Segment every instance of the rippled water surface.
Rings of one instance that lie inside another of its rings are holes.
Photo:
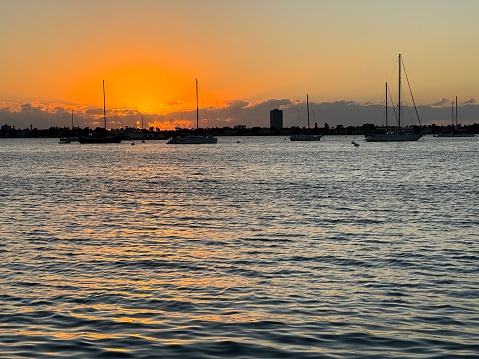
[[[167,145],[163,142],[102,145],[58,144],[56,139],[0,139],[0,357],[5,358],[470,358],[479,357],[479,324],[478,163],[479,138],[428,138],[412,143],[363,143],[357,148],[351,144],[352,137],[328,137],[316,143],[291,142],[283,137],[220,137],[217,145]]]

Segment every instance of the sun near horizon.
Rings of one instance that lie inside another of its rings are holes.
[[[181,125],[194,126],[194,119],[185,117],[194,102],[194,79],[199,78],[202,106],[216,108],[233,101],[253,104],[282,99],[301,100],[308,93],[314,102],[356,102],[360,104],[382,102],[384,82],[396,77],[393,70],[397,55],[402,53],[411,79],[417,104],[430,106],[437,102],[457,95],[463,102],[470,101],[477,104],[477,86],[474,75],[479,57],[479,48],[474,46],[479,28],[475,15],[479,10],[479,3],[463,0],[452,4],[426,0],[418,2],[408,0],[399,4],[375,0],[330,2],[325,0],[290,2],[263,1],[257,2],[222,2],[207,0],[194,2],[109,0],[76,2],[31,0],[27,2],[5,0],[0,2],[0,12],[5,15],[0,27],[2,54],[0,61],[0,102],[7,103],[3,108],[39,103],[46,105],[57,104],[68,112],[70,108],[102,108],[101,82],[106,81],[108,106],[134,114],[130,125],[143,115],[149,115],[149,121],[165,129]],[[238,105],[236,113],[229,113],[226,121],[220,120],[216,123],[227,124],[242,119],[242,108]]]

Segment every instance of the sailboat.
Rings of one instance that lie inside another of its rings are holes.
[[[415,141],[419,140],[423,134],[414,132],[414,130],[403,127],[401,127],[401,68],[404,66],[402,61],[401,54],[399,54],[399,76],[398,109],[398,126],[393,128],[389,130],[384,133],[379,133],[368,135],[366,135],[366,141],[371,142],[382,142],[405,141]],[[386,122],[387,120],[387,83],[386,85]],[[415,104],[416,114],[419,118]]]
[[[290,140],[293,141],[318,141],[320,140],[322,136],[320,135],[315,135],[308,133],[307,134],[301,133],[303,134],[298,134],[290,136]],[[307,118],[307,126],[308,132],[310,131],[309,116],[309,97],[307,94],[306,98]]]
[[[166,144],[217,144],[217,138],[210,135],[204,136],[193,134],[187,134],[185,135],[172,137]],[[199,117],[198,94],[198,81],[199,80],[195,79],[196,87],[196,130],[199,131]]]
[[[90,144],[113,143],[120,143],[124,137],[120,135],[111,135],[107,129],[106,108],[105,84],[104,79],[102,83],[103,87],[103,109],[104,127],[100,132],[92,133],[88,136],[79,136],[78,141],[82,144]]]
[[[68,144],[72,142],[78,141],[78,137],[76,136],[69,136],[67,137],[61,137],[59,141],[60,144]],[[74,130],[74,124],[73,119],[74,121],[74,117],[73,108],[71,111],[72,129],[72,133]]]
[[[454,111],[454,103],[453,101],[451,105],[452,107],[452,126],[453,130],[451,132],[434,135],[434,137],[475,137],[475,134],[464,132],[460,132],[459,128],[457,112],[457,97],[456,95],[455,104],[455,114]]]

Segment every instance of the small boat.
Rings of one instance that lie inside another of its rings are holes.
[[[185,135],[172,137],[172,138],[168,140],[167,144],[217,144],[217,138],[210,135],[204,136],[193,134],[187,134]],[[198,94],[198,81],[199,80],[195,79],[196,85],[196,130],[199,131],[199,117]]]
[[[309,118],[309,98],[308,94],[306,98],[307,118],[307,127],[308,133],[297,134],[290,136],[290,140],[293,141],[318,141],[320,140],[322,136],[320,135],[314,135],[309,133],[310,129]]]
[[[401,56],[399,53],[399,81],[398,104],[398,127],[389,128],[385,132],[366,135],[366,141],[371,142],[385,142],[408,141],[417,141],[422,137],[422,133],[416,133],[413,129],[401,127],[401,68],[404,67]],[[388,89],[386,82],[386,127],[387,125],[387,111],[388,103],[387,105]],[[416,106],[414,105],[418,119],[420,124],[419,117],[417,111]]]
[[[95,144],[116,143],[120,143],[123,139],[123,135],[113,135],[107,130],[106,109],[105,85],[105,83],[103,80],[103,108],[104,128],[99,131],[91,133],[89,136],[79,136],[78,141],[82,144]]]

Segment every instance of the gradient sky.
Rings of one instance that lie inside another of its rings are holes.
[[[0,124],[21,115],[9,117],[5,109],[11,113],[34,108],[42,113],[44,123],[33,124],[40,128],[49,127],[48,114],[66,119],[71,107],[87,122],[88,111],[102,106],[101,81],[106,80],[109,105],[139,119],[143,113],[149,122],[164,128],[192,124],[188,116],[194,100],[194,79],[199,78],[202,105],[212,108],[214,125],[245,123],[243,111],[263,104],[274,105],[274,100],[288,100],[286,106],[304,100],[307,92],[314,103],[352,102],[359,104],[383,102],[385,81],[396,87],[398,53],[402,53],[417,104],[432,108],[441,103],[450,109],[452,99],[458,95],[459,102],[477,106],[479,50],[479,0],[334,0],[169,0],[1,0],[0,41],[2,49],[0,62]],[[263,107],[264,114],[250,112],[259,126],[268,126],[269,111]],[[445,109],[435,120],[439,122],[449,118],[451,111]],[[479,115],[472,112],[463,122],[475,122]],[[339,121],[348,126],[348,118],[330,118],[330,124]]]

